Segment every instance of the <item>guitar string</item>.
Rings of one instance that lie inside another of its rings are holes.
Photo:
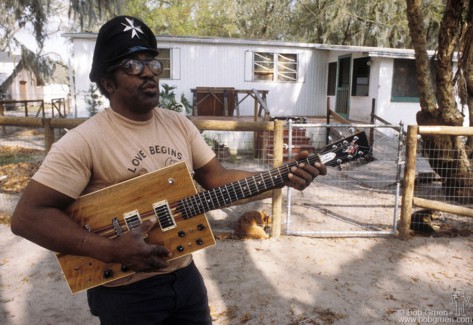
[[[238,200],[250,197],[261,193],[267,190],[273,189],[283,184],[287,179],[291,168],[301,163],[305,163],[312,164],[320,160],[320,152],[304,159],[298,160],[262,173],[210,190],[199,193],[182,199],[170,205],[170,210],[174,211],[173,216],[175,221],[181,221],[203,213],[229,204]],[[117,237],[115,229],[112,224],[93,231],[97,234],[111,238]],[[345,146],[336,144],[332,144],[330,150],[324,151],[323,155],[338,151]],[[146,221],[150,219],[155,215],[154,211],[146,211],[140,215],[142,220]],[[122,231],[127,230],[126,221],[123,220],[118,223]],[[256,180],[259,176],[263,183],[264,189],[261,189]],[[198,204],[186,204],[187,200],[193,200]],[[230,186],[233,188],[233,193],[226,188]],[[209,201],[205,197],[207,193],[209,197]],[[230,193],[226,196],[221,192]],[[241,186],[244,181],[247,185]],[[207,207],[203,206],[205,201]],[[216,201],[218,204],[211,204]],[[229,197],[229,201],[224,198]],[[235,187],[240,189],[238,192]],[[191,213],[189,209],[193,210]]]

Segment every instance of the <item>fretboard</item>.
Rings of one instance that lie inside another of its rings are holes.
[[[315,154],[303,159],[289,163],[277,168],[252,176],[246,178],[211,190],[205,191],[183,199],[178,202],[179,209],[185,219],[213,210],[229,205],[233,202],[255,196],[272,189],[280,187],[288,180],[288,176],[292,167],[302,163],[313,164],[321,159],[319,155]]]

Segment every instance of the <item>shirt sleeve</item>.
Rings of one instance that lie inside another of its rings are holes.
[[[85,189],[90,179],[92,167],[91,150],[85,139],[77,132],[71,130],[53,145],[38,171],[31,178],[40,183],[64,194],[76,200]]]

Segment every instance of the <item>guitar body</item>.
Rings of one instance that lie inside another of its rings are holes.
[[[80,197],[67,209],[67,213],[78,223],[88,230],[110,238],[110,240],[117,240],[117,228],[113,227],[115,217],[120,224],[120,229],[124,232],[128,231],[124,218],[124,214],[130,213],[134,216],[138,212],[142,221],[152,218],[157,218],[153,206],[158,202],[159,206],[169,206],[170,213],[180,215],[173,207],[173,203],[184,197],[188,197],[197,193],[193,180],[188,170],[186,163],[182,162],[129,180]],[[205,215],[203,213],[187,219],[175,217],[174,225],[163,230],[159,222],[148,234],[147,242],[151,244],[159,244],[165,246],[173,252],[172,260],[187,255],[204,248],[215,245],[215,240]],[[57,254],[58,260],[70,289],[74,293],[110,282],[130,275],[134,272],[122,268],[121,264],[108,264],[89,257]]]

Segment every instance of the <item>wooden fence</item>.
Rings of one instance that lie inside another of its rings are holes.
[[[283,163],[283,141],[284,122],[278,120],[267,122],[224,121],[208,120],[195,120],[193,122],[199,130],[239,131],[274,131],[274,148],[273,166],[278,167]],[[45,150],[47,154],[52,145],[56,140],[54,129],[72,129],[87,120],[87,118],[66,119],[62,118],[17,117],[0,116],[0,125],[5,126],[15,126],[44,128],[44,134]],[[282,189],[274,189],[272,192],[272,231],[271,236],[276,238],[280,236],[281,232],[282,194]],[[263,198],[260,196],[253,199]]]
[[[412,208],[414,206],[442,211],[448,213],[456,214],[473,218],[473,209],[441,202],[414,197],[414,191],[417,150],[417,135],[422,134],[437,134],[462,136],[473,136],[473,128],[463,127],[431,126],[418,126],[410,125],[407,130],[406,145],[406,160],[404,178],[404,191],[402,198],[401,218],[399,224],[399,237],[403,239],[409,239]],[[214,120],[195,120],[193,122],[199,130],[240,131],[274,131],[274,167],[280,166],[283,161],[283,140],[284,122],[279,120],[263,122],[228,121]],[[0,116],[0,126],[7,126],[37,127],[44,128],[45,149],[47,153],[56,139],[54,129],[71,129],[87,120],[86,118],[78,119],[23,117],[14,117]],[[281,233],[282,193],[281,189],[274,189],[272,193],[272,214],[273,218],[272,231],[272,237],[279,237]]]
[[[422,134],[427,135],[441,135],[464,136],[473,136],[473,127],[467,127],[433,126],[424,126],[408,125],[406,141],[406,161],[404,179],[404,192],[402,198],[401,218],[399,225],[399,237],[402,239],[408,239],[410,235],[410,226],[411,222],[412,206],[416,206],[464,216],[469,217],[473,217],[473,209],[469,208],[445,203],[438,201],[419,198],[414,196],[415,175],[417,151],[417,136]]]
[[[43,117],[45,116],[44,104],[44,100],[37,99],[39,100],[0,100],[0,116],[4,115],[5,108],[7,108],[10,106],[16,108],[16,106],[22,106],[24,107],[24,111],[25,117],[29,117],[28,104],[31,103],[35,103],[39,105],[39,109],[36,114],[37,118],[41,112]]]

